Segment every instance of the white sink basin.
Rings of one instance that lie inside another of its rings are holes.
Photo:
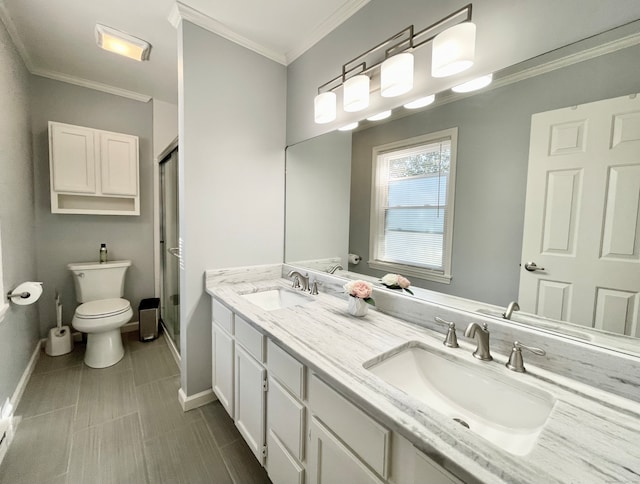
[[[455,420],[475,433],[512,454],[521,456],[530,453],[554,406],[555,398],[549,393],[518,381],[523,375],[503,376],[490,374],[480,365],[497,364],[479,361],[471,363],[429,348],[417,342],[411,342],[363,365],[370,371],[388,383],[423,402],[444,416]]]
[[[275,289],[270,289],[242,295],[241,297],[258,306],[262,309],[268,311],[286,308],[293,306],[298,306],[307,304],[313,301],[313,299],[301,294],[288,290],[280,288]]]

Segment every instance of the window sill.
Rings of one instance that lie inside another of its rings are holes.
[[[452,278],[450,274],[444,274],[412,266],[391,263],[375,260],[369,260],[368,264],[370,268],[388,272],[389,273],[396,273],[405,276],[410,276],[429,281],[446,284],[450,284]]]

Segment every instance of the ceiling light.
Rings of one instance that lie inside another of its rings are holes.
[[[481,89],[491,84],[492,80],[492,73],[472,80],[454,87],[451,90],[457,93],[464,93],[473,91]]]
[[[314,115],[315,123],[320,124],[328,123],[336,119],[336,94],[330,91],[329,92],[319,93],[314,99]]]
[[[433,41],[432,48],[432,76],[437,78],[450,76],[461,72],[469,68],[473,65],[475,53],[475,42],[476,26],[471,22],[464,22],[448,29],[436,36]]]
[[[413,54],[406,52],[395,55],[385,60],[381,66],[381,97],[393,97],[398,96],[410,91],[413,87],[413,77],[414,59]]]
[[[148,60],[151,47],[149,43],[145,41],[109,27],[100,24],[96,24],[95,32],[97,45],[103,49],[139,61]]]
[[[343,86],[343,109],[347,112],[356,112],[365,109],[369,104],[369,92],[370,80],[367,75],[357,75],[346,80]]]
[[[337,129],[340,131],[349,131],[354,129],[358,127],[359,125],[359,123],[358,122],[354,122]]]
[[[404,105],[405,109],[416,109],[427,106],[433,103],[435,99],[435,95],[433,94],[428,96],[417,99],[411,102]]]

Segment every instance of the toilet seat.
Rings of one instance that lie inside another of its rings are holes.
[[[130,301],[120,298],[112,298],[92,301],[82,304],[76,308],[75,317],[79,319],[100,319],[119,315],[131,310]]]

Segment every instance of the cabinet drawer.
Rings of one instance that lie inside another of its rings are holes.
[[[216,323],[231,335],[235,334],[234,333],[233,315],[232,311],[216,300],[212,298],[212,317],[214,322]]]
[[[238,315],[235,315],[235,330],[236,342],[241,344],[254,358],[261,362],[265,362],[265,337],[257,330],[251,326],[248,322]]]
[[[304,484],[304,470],[296,460],[290,455],[274,433],[269,431],[267,435],[268,454],[267,459],[267,469],[269,477],[273,483],[282,484]]]
[[[287,353],[270,340],[267,340],[267,364],[270,374],[275,375],[279,382],[283,384],[287,389],[297,397],[302,400],[304,399],[304,366],[294,358]]]
[[[390,431],[383,427],[324,383],[317,376],[312,375],[310,379],[309,392],[309,403],[312,414],[320,420],[363,460],[384,478],[388,477],[390,441]]]
[[[274,433],[293,457],[297,458],[300,462],[304,459],[305,406],[301,403],[286,390],[271,376],[269,376],[269,389],[267,399],[268,416],[267,417],[269,431]]]

